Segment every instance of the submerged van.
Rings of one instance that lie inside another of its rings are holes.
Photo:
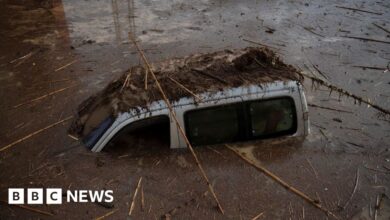
[[[210,54],[193,55],[185,58],[169,60],[152,66],[172,105],[181,127],[185,129],[186,135],[193,146],[198,146],[248,141],[252,140],[285,136],[294,137],[306,136],[309,132],[308,109],[300,77],[294,68],[281,62],[271,50],[255,48],[247,48],[242,50],[217,52]],[[95,152],[103,150],[111,140],[120,135],[124,135],[151,125],[162,123],[169,124],[170,148],[186,148],[186,142],[180,134],[176,122],[172,118],[169,110],[159,94],[152,81],[148,82],[148,88],[144,89],[144,78],[145,70],[141,67],[136,67],[131,69],[101,92],[87,100],[80,107],[77,120],[73,122],[70,132],[81,138],[85,145]]]

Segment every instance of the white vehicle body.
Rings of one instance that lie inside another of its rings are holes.
[[[306,136],[309,132],[309,128],[308,109],[303,89],[299,82],[293,81],[277,81],[270,83],[265,83],[260,86],[256,85],[234,88],[230,88],[220,92],[207,92],[202,94],[198,94],[202,101],[195,102],[194,98],[186,97],[172,103],[175,113],[182,128],[186,128],[184,116],[187,112],[192,110],[224,105],[233,103],[237,103],[254,100],[264,100],[281,97],[290,97],[293,101],[295,105],[296,121],[296,129],[294,133],[287,136]],[[95,152],[100,152],[117,133],[123,128],[134,122],[156,116],[168,116],[170,119],[170,149],[187,147],[186,143],[178,130],[176,122],[171,118],[169,110],[163,100],[161,100],[156,102],[151,103],[148,109],[141,108],[127,112],[121,113],[114,119],[114,121],[94,145],[91,150]]]

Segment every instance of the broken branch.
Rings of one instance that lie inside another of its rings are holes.
[[[321,205],[316,201],[294,187],[290,185],[286,182],[267,169],[263,166],[259,164],[257,164],[240,153],[239,151],[232,147],[228,145],[225,146],[228,148],[238,156],[246,162],[272,179],[281,185],[289,191],[292,192],[298,196],[302,198],[310,204],[319,209],[329,216],[331,216],[335,218],[336,219],[340,219],[336,215]]]
[[[0,147],[0,152],[5,150],[11,147],[28,139],[38,134],[55,126],[71,119],[74,116],[70,116],[64,119],[54,123],[36,131],[29,134],[24,137],[17,140],[1,148]]]
[[[319,79],[319,78],[307,75],[301,72],[298,72],[301,76],[306,77],[310,79],[314,82],[318,83],[329,88],[332,92],[333,90],[353,98],[358,101],[366,104],[372,107],[385,114],[390,115],[390,110],[385,109],[373,103],[369,100],[358,96],[347,91],[339,87],[324,81],[325,80]]]
[[[207,185],[208,185],[210,191],[214,198],[221,213],[224,214],[224,211],[214,191],[214,189],[209,180],[196,154],[182,127],[179,122],[177,118],[174,110],[169,101],[158,80],[156,76],[152,70],[143,52],[139,47],[135,40],[132,38],[130,34],[129,33],[129,37],[136,47],[148,69],[150,73],[154,79],[155,83],[163,98],[163,99],[167,106],[177,126],[180,133],[184,139],[190,151],[193,156],[202,176],[205,180]]]
[[[135,204],[135,200],[137,196],[142,180],[142,178],[141,176],[138,182],[137,186],[133,195],[132,201],[131,204],[129,211],[128,216],[131,216],[132,212],[134,209]]]

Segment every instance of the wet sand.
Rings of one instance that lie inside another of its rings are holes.
[[[386,43],[361,41],[343,36],[362,37],[390,41],[389,34],[372,23],[389,30],[390,6],[386,1],[313,1],[309,2],[261,1],[203,1],[190,4],[184,1],[165,2],[145,1],[140,2],[126,1],[32,1],[23,4],[16,1],[5,1],[0,7],[1,44],[0,49],[0,142],[2,146],[75,113],[79,104],[89,96],[101,90],[112,80],[117,78],[129,67],[141,63],[136,50],[127,39],[127,32],[132,32],[144,49],[147,56],[153,62],[192,54],[257,46],[243,39],[265,44],[273,48],[285,62],[328,81],[359,96],[367,98],[386,109],[390,109],[390,72],[356,66],[379,67],[385,69],[390,59],[390,45]],[[33,207],[51,212],[55,216],[51,217],[0,203],[0,219],[87,219],[99,217],[117,208],[116,212],[106,219],[126,219],[132,196],[138,180],[142,175],[145,206],[143,211],[138,200],[132,217],[138,219],[158,219],[171,211],[172,219],[250,219],[262,212],[262,219],[326,219],[325,214],[291,193],[244,162],[223,146],[195,149],[206,171],[226,212],[225,217],[220,214],[188,151],[171,151],[152,133],[139,134],[135,145],[93,154],[67,135],[68,121],[0,153],[0,200],[6,200],[8,187],[61,187],[65,189],[114,189],[114,209],[107,209],[95,203],[66,203],[62,205],[39,205]],[[378,111],[365,105],[355,104],[354,100],[330,91],[324,87],[312,87],[311,81],[305,80],[305,87],[310,109],[311,133],[303,143],[268,142],[246,143],[239,147],[252,149],[254,157],[270,170],[293,186],[304,192],[343,219],[373,215],[376,197],[382,194],[389,196],[390,140],[390,119],[378,116]],[[384,219],[389,207],[385,201],[380,210],[378,219]],[[364,9],[377,14],[342,9],[335,6],[344,6]],[[357,168],[360,176],[356,192],[351,199]],[[70,86],[75,86],[32,102],[29,101]],[[322,106],[336,110],[313,107]],[[340,209],[350,200],[345,209]]]

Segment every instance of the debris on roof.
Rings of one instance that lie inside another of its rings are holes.
[[[259,85],[277,80],[286,81],[290,80],[301,81],[304,79],[293,66],[285,64],[274,52],[266,48],[259,48],[249,47],[244,49],[228,50],[204,54],[197,54],[182,58],[176,58],[152,64],[152,69],[156,75],[167,96],[172,102],[178,100],[183,97],[192,97],[188,90],[196,94],[207,92],[217,92],[225,89],[249,85]],[[145,90],[145,73],[146,69],[142,66],[135,66],[124,72],[122,76],[112,82],[102,91],[84,101],[79,107],[77,116],[70,128],[68,132],[75,136],[81,137],[87,134],[98,126],[102,121],[111,116],[115,116],[121,112],[125,112],[138,107],[147,107],[151,102],[161,100],[162,98],[153,80],[149,77],[147,88]]]

